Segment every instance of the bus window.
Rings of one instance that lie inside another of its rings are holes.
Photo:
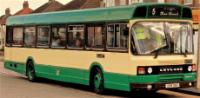
[[[36,32],[35,27],[26,27],[25,29],[24,36],[25,34],[24,43],[25,47],[34,47],[35,45],[35,38]]]
[[[103,44],[103,38],[102,40],[103,36],[102,27],[100,26],[88,26],[87,29],[87,34],[88,32],[87,37],[87,47],[90,48],[102,48]]]
[[[23,42],[23,28],[21,27],[14,27],[13,32],[13,46],[22,46]]]
[[[84,26],[82,25],[69,25],[68,28],[68,45],[69,47],[78,48],[83,48],[84,44],[83,46],[84,42]]]
[[[127,49],[128,43],[128,31],[127,24],[111,24],[107,26],[107,47],[111,49]]]
[[[61,27],[57,28],[58,27],[53,27],[52,30],[52,43],[51,44],[52,48],[64,48],[66,44],[66,31],[65,27]]]
[[[49,27],[45,26],[40,26],[42,27],[38,27],[37,41],[37,46],[40,47],[48,47],[49,45],[49,40],[50,36]]]
[[[6,35],[6,46],[11,46],[13,39],[13,27],[7,27],[7,28],[6,32],[7,30]]]

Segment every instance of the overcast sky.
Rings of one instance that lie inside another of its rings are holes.
[[[11,14],[13,14],[22,9],[23,5],[22,7],[24,1],[28,1],[29,3],[29,7],[33,9],[33,10],[37,8],[45,3],[49,1],[50,0],[0,0],[0,16],[4,14],[5,14],[5,10],[6,8],[10,8],[11,12]],[[72,0],[56,0],[63,4],[65,4],[69,2],[70,1]]]

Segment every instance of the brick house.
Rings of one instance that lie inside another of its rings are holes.
[[[62,7],[64,5],[59,2],[55,0],[49,0],[48,2],[36,9],[31,13],[37,13],[46,12],[50,12],[55,11]]]
[[[13,15],[20,15],[29,14],[33,11],[30,7],[29,9],[29,5],[28,1],[24,1],[23,6],[24,7]]]
[[[11,16],[10,9],[8,8],[6,8],[5,13],[5,15],[0,16],[0,50],[3,50],[4,38],[4,37],[6,30],[6,21],[9,16]]]
[[[114,6],[125,5],[129,5],[135,3],[172,3],[183,4],[190,7],[194,8],[195,7],[199,7],[200,5],[199,0],[103,0],[104,4],[105,2],[105,7]]]
[[[11,17],[10,9],[8,8],[6,8],[5,13],[5,15],[0,16],[0,25],[5,25],[6,24],[6,20],[10,15]]]
[[[136,3],[145,3],[143,2],[148,3],[164,3],[165,0],[103,0],[103,1],[105,5],[105,7],[116,6],[124,5],[128,5]]]
[[[58,11],[65,10],[69,10],[80,9],[95,8],[103,7],[104,5],[103,4],[103,0],[72,0],[72,1],[68,3],[59,9],[58,10]]]

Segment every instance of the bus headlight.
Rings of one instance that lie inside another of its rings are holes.
[[[188,71],[191,72],[192,70],[192,66],[188,66]]]
[[[148,67],[147,71],[149,75],[150,74],[154,71],[153,70],[152,67]]]

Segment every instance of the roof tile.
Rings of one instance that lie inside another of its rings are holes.
[[[60,2],[52,0],[53,1],[50,1],[41,6],[32,12],[32,13],[36,13],[47,12],[55,11],[63,6],[64,5],[60,3]]]
[[[100,4],[101,0],[74,0],[70,2],[65,5],[59,9],[58,8],[59,11],[64,10],[68,10],[81,9],[92,8],[96,8],[100,7]]]

